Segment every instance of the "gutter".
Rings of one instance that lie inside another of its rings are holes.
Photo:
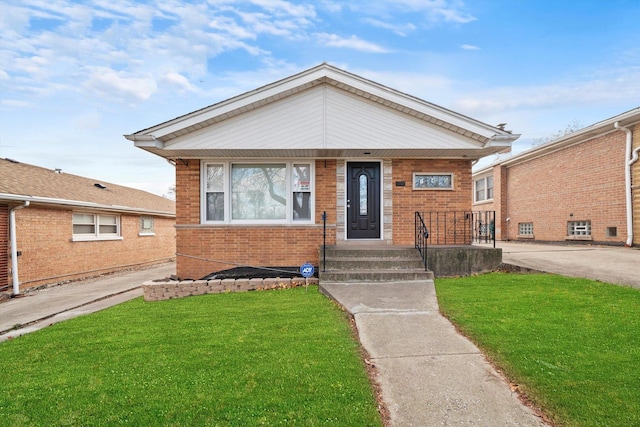
[[[631,247],[633,244],[633,214],[632,197],[631,174],[631,167],[639,158],[638,153],[640,150],[640,146],[634,150],[632,148],[632,131],[628,128],[619,125],[619,121],[614,122],[614,128],[626,132],[625,170],[625,196],[626,208],[627,230],[627,235],[626,246]]]
[[[19,294],[18,267],[18,263],[17,256],[18,258],[15,218],[15,211],[28,207],[31,203],[29,201],[25,201],[23,205],[19,205],[11,208],[9,211],[10,235],[11,249],[12,278],[13,292],[12,296],[15,296]]]
[[[20,202],[52,205],[77,207],[92,210],[97,210],[124,213],[132,213],[146,215],[153,215],[167,217],[175,217],[175,212],[146,209],[115,205],[100,204],[91,202],[52,198],[35,196],[0,193],[0,200],[16,201]]]

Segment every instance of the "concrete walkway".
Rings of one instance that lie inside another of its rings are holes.
[[[321,290],[344,307],[354,316],[361,342],[378,370],[378,376],[383,398],[390,412],[392,426],[484,426],[488,427],[507,426],[542,426],[546,425],[530,409],[523,405],[507,383],[486,360],[477,347],[458,333],[450,322],[440,314],[433,281],[416,282],[350,283],[321,283]]]
[[[111,274],[100,277],[43,289],[33,292],[27,292],[16,298],[0,303],[0,342],[23,335],[73,317],[101,310],[142,295],[141,286],[145,281],[166,278],[175,273],[175,263],[171,262],[139,270]]]

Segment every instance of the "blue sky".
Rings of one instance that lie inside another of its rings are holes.
[[[173,167],[162,159],[138,149],[121,136],[152,126],[325,62],[490,124],[508,122],[507,129],[523,135],[514,145],[515,152],[531,147],[533,140],[548,136],[576,121],[585,126],[640,106],[640,0],[356,0],[352,1],[218,0],[181,2],[171,0],[149,1],[102,0],[75,2],[59,0],[0,0],[0,156],[162,194],[174,183]]]

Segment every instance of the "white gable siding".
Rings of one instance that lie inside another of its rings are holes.
[[[166,142],[165,149],[170,150],[299,150],[329,149],[348,150],[414,149],[452,149],[479,148],[479,142],[407,114],[329,85],[321,85],[206,127]]]
[[[207,149],[249,149],[310,149],[322,147],[324,122],[322,87],[317,87],[312,89],[247,112],[229,119],[177,138],[166,144],[165,148],[172,150]]]
[[[441,128],[395,109],[388,108],[380,104],[338,89],[331,88],[326,91],[327,144],[325,148],[332,149],[336,148],[349,149],[387,149],[391,148],[414,149],[437,148],[435,149],[474,148],[480,146],[478,142]]]

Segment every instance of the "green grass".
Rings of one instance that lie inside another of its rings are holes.
[[[140,298],[100,312],[66,321],[34,333],[0,344],[0,425],[15,426],[111,425],[216,426],[309,426],[330,425],[353,426],[380,426],[381,422],[372,388],[359,352],[359,347],[345,314],[318,292],[316,287],[274,291],[221,294],[150,303],[146,303]]]
[[[494,273],[472,277],[435,280],[441,311],[468,336],[539,406],[560,426],[640,426],[640,290],[585,280],[544,274],[526,275]]]

